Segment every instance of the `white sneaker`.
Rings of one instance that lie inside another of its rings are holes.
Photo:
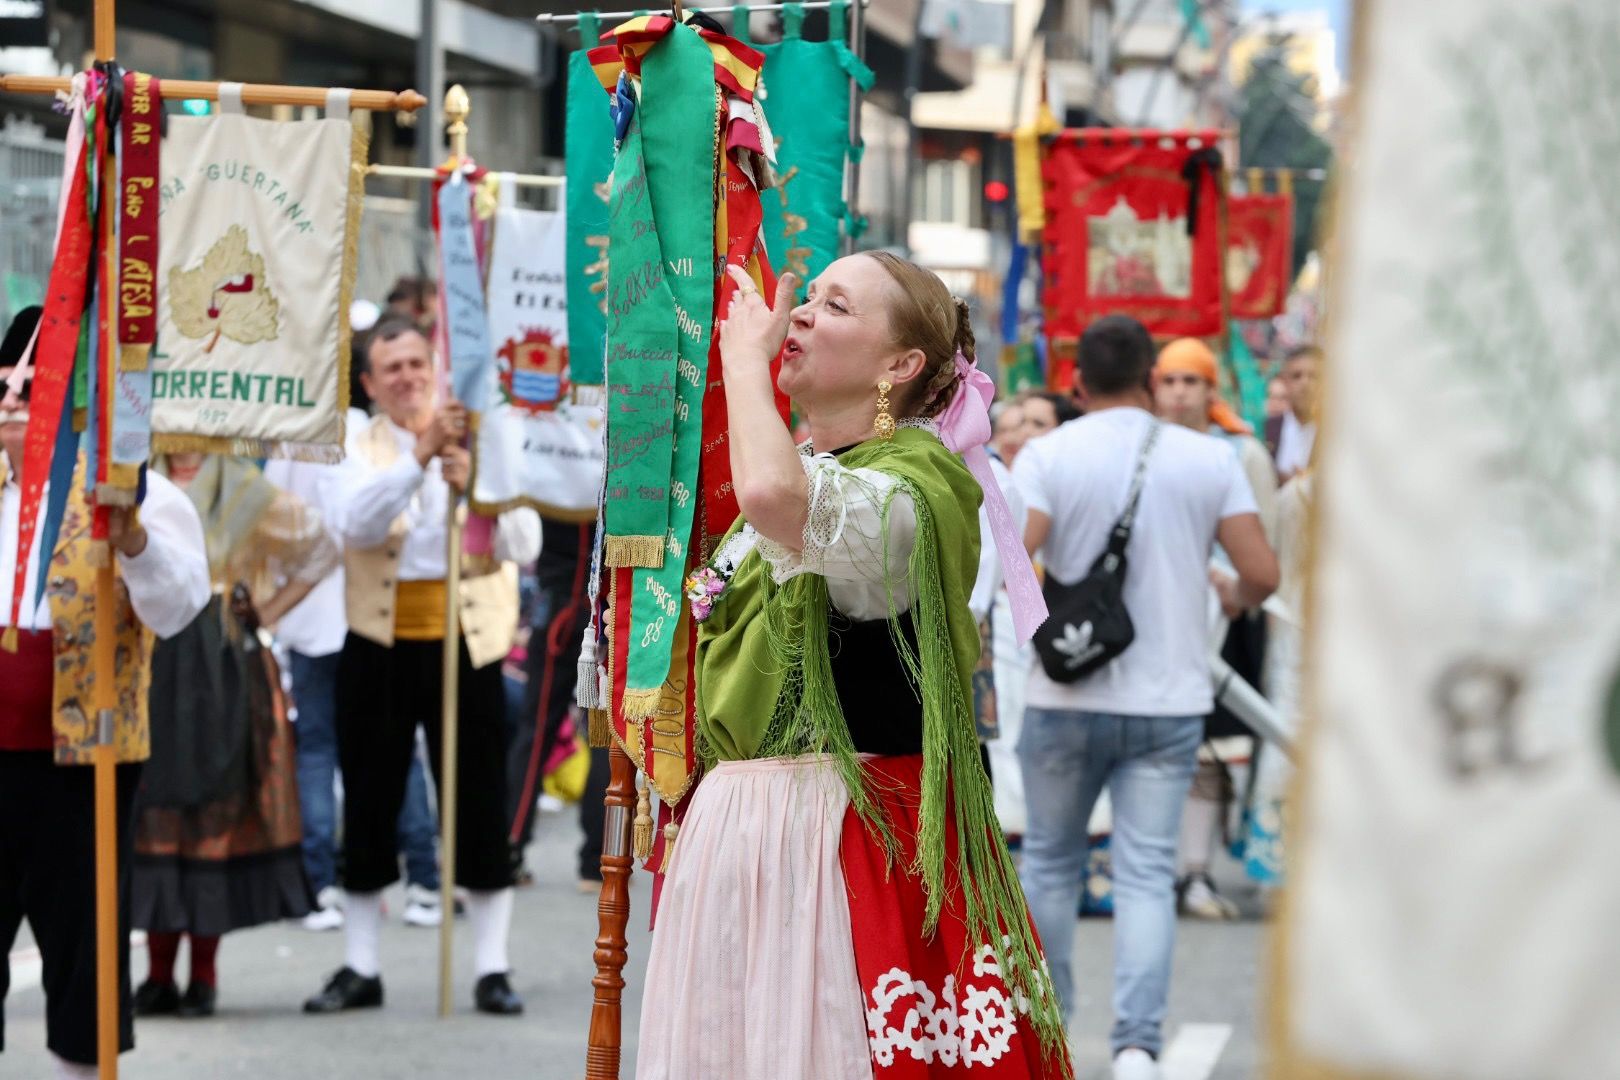
[[[344,912],[336,908],[319,908],[306,915],[301,922],[302,928],[307,931],[322,932],[341,929],[344,925],[345,919]]]
[[[1180,904],[1182,912],[1189,917],[1212,921],[1229,921],[1239,919],[1242,914],[1234,903],[1220,894],[1206,874],[1193,874],[1186,880]]]
[[[1161,1074],[1157,1063],[1153,1057],[1144,1050],[1132,1047],[1120,1052],[1113,1060],[1113,1080],[1159,1080]]]
[[[315,932],[322,932],[336,930],[343,927],[345,920],[343,908],[344,894],[334,886],[328,886],[320,891],[317,897],[317,908],[306,915],[301,922],[304,930]]]
[[[443,919],[437,893],[422,886],[413,884],[406,887],[406,901],[402,918],[406,925],[420,927],[438,927]]]

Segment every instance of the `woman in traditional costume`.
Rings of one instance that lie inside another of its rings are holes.
[[[971,683],[981,644],[967,601],[978,565],[980,484],[957,455],[988,440],[990,381],[973,367],[974,341],[966,310],[933,274],[886,252],[838,259],[811,285],[806,303],[792,307],[797,281],[784,274],[772,311],[740,270],[731,269],[740,291],[720,331],[732,468],[743,517],[687,586],[699,632],[696,671],[700,747],[707,763],[667,865],[647,977],[638,1053],[641,1080],[812,1080],[952,1076],[1048,1077],[1070,1074],[1058,1007],[994,809],[976,738]],[[780,386],[808,422],[811,442],[797,447],[774,406],[771,364],[781,352]]]
[[[267,481],[257,467],[242,459],[190,453],[171,455],[158,465],[191,498],[204,524],[215,597],[186,630],[156,646],[151,691],[152,754],[138,797],[131,899],[132,925],[148,930],[149,976],[135,994],[136,1015],[208,1016],[214,1012],[217,989],[216,957],[220,936],[233,930],[308,914],[314,904],[304,869],[293,738],[275,661],[258,628],[276,622],[336,566],[341,555],[315,511]],[[183,997],[175,982],[175,966],[182,933],[190,937],[190,980]]]

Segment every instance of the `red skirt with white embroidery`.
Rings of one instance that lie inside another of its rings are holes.
[[[905,871],[915,860],[921,789],[922,755],[866,758],[869,791],[884,806],[899,842],[899,856],[891,866],[881,844],[851,806],[845,817],[841,848],[857,969],[862,989],[875,1080],[911,1080],[945,1076],[1058,1078],[1064,1075],[1063,1063],[1044,1051],[1015,995],[1006,987],[990,943],[968,939],[960,878],[947,872],[945,899],[935,934],[924,938],[926,896],[921,879]],[[954,866],[958,855],[954,815],[947,814],[947,866]]]

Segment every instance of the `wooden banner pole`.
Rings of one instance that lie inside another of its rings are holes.
[[[94,790],[97,1023],[97,1057],[100,1080],[117,1080],[120,1042],[119,1003],[118,821],[116,791],[117,767],[116,603],[115,554],[109,547],[105,564],[97,568],[95,582],[92,704],[97,718],[98,738],[92,753]],[[110,305],[118,298],[115,226],[118,203],[118,185],[110,137],[98,148],[102,177],[100,236],[100,291]],[[115,0],[94,0],[94,51],[98,63],[115,60]],[[100,329],[101,356],[91,360],[102,365],[102,386],[116,372],[117,348],[111,320],[103,320]],[[93,474],[86,475],[86,486],[94,487],[95,480]]]
[[[447,512],[446,634],[444,639],[440,785],[439,794],[440,827],[441,901],[439,976],[439,1016],[447,1019],[452,1013],[452,983],[455,876],[457,863],[456,839],[458,784],[459,679],[461,640],[459,621],[461,567],[463,536],[460,508],[464,493],[450,489]],[[467,118],[471,108],[466,90],[456,84],[445,94],[444,111],[452,150],[444,168],[453,170],[467,162]],[[441,306],[446,293],[440,289]]]
[[[601,858],[602,882],[598,906],[599,933],[593,958],[597,967],[588,1036],[586,1080],[618,1080],[621,1054],[623,971],[627,961],[627,929],[630,911],[629,881],[632,873],[631,830],[636,798],[634,763],[615,740],[610,747],[610,780],[605,797],[604,844]]]

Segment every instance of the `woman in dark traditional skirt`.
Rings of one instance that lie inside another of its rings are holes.
[[[157,645],[151,686],[152,754],[138,799],[131,909],[132,924],[148,931],[149,975],[135,995],[136,1015],[208,1016],[214,1012],[217,983],[215,960],[220,937],[228,931],[307,914],[314,905],[304,870],[293,741],[278,669],[260,624],[273,624],[334,567],[341,555],[314,511],[266,481],[258,468],[241,459],[174,453],[161,466],[191,498],[203,519],[216,597],[186,631]],[[182,934],[190,935],[190,983],[182,997],[173,974]],[[249,584],[276,580],[280,587],[256,589]],[[253,597],[269,595],[256,609]]]

